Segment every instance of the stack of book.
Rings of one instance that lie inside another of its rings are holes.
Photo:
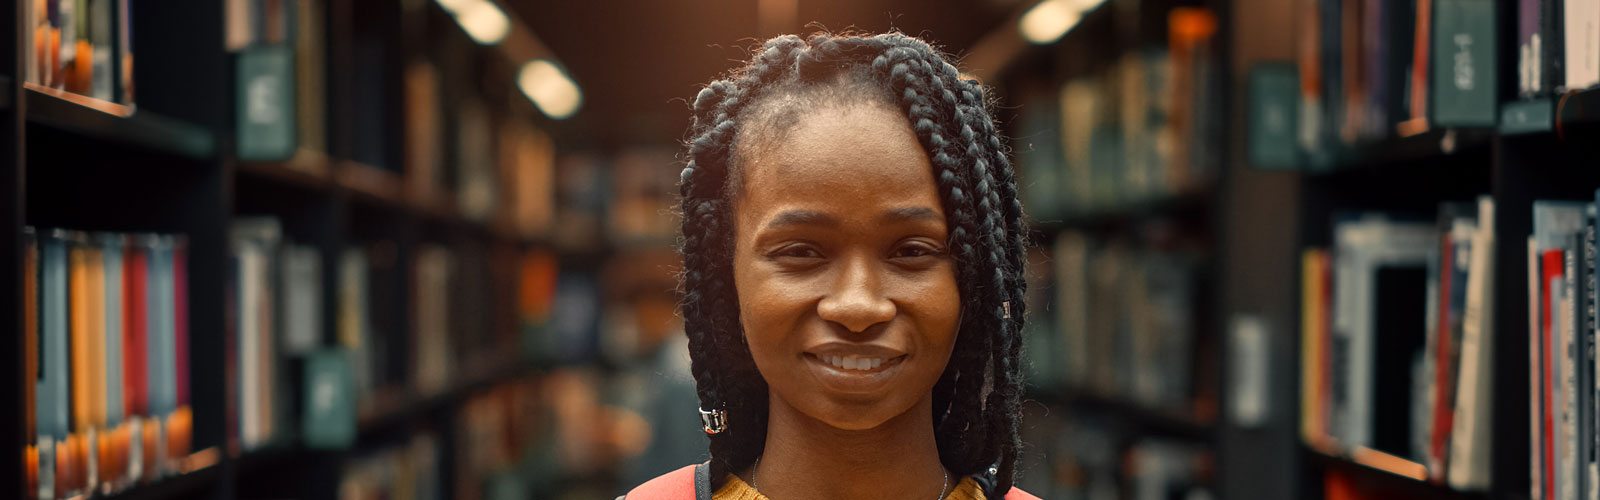
[[[36,442],[26,450],[30,493],[43,500],[122,490],[134,484],[185,470],[192,434],[192,417],[189,403],[187,243],[184,237],[168,235],[97,233],[25,228],[23,296],[25,372],[31,377],[23,406],[27,432]]]
[[[322,253],[315,247],[286,241],[280,221],[271,217],[248,217],[234,219],[231,238],[229,349],[230,393],[230,411],[229,438],[246,451],[273,445],[285,445],[297,436],[294,427],[299,392],[294,388],[296,363],[326,344],[323,331],[323,304]]]
[[[1302,253],[1302,437],[1311,448],[1327,454],[1344,455],[1420,479],[1425,478],[1467,491],[1488,488],[1490,445],[1493,276],[1493,200],[1483,196],[1474,203],[1443,203],[1436,223],[1400,221],[1379,213],[1335,217],[1333,249],[1311,248]]]
[[[1202,258],[1196,251],[1147,249],[1119,239],[1100,240],[1069,229],[1058,234],[1051,259],[1035,258],[1035,262],[1053,262],[1053,284],[1035,283],[1040,290],[1055,290],[1055,317],[1036,316],[1040,326],[1030,330],[1031,343],[1045,350],[1034,349],[1032,359],[1060,362],[1050,367],[1070,389],[1121,398],[1146,407],[1189,411],[1196,398],[1195,373]]]
[[[407,498],[415,500],[434,500],[445,498],[441,467],[442,451],[437,438],[431,433],[424,432],[412,436],[406,444],[387,448],[361,456],[346,463],[339,482],[338,498],[342,500],[375,500],[393,498]]]
[[[1597,314],[1596,262],[1596,203],[1588,201],[1538,200],[1533,205],[1533,232],[1528,239],[1529,344],[1530,444],[1530,493],[1532,498],[1589,498],[1600,481],[1597,459],[1597,420],[1600,416],[1600,395],[1597,391],[1595,343]]]
[[[24,43],[24,82],[37,89],[62,91],[108,102],[131,105],[134,101],[133,70],[129,0],[24,0],[20,2],[27,33],[18,39]]]

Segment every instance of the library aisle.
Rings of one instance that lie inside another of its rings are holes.
[[[708,455],[680,311],[679,186],[694,95],[773,35],[899,31],[932,41],[991,94],[995,124],[1011,153],[1028,226],[1019,487],[1046,499],[1600,500],[1600,251],[1600,0],[711,0],[691,2],[546,2],[525,0],[17,0],[0,18],[16,34],[0,41],[0,263],[0,367],[0,499],[607,499]]]

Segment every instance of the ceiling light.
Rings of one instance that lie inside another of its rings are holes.
[[[1024,38],[1034,44],[1050,44],[1061,38],[1080,21],[1083,13],[1100,5],[1104,0],[1043,0],[1023,15],[1019,23],[1019,30]]]
[[[518,85],[522,92],[545,114],[554,119],[563,119],[569,117],[577,111],[582,101],[582,95],[577,85],[558,67],[548,59],[535,59],[524,65],[518,75]]]
[[[485,0],[477,0],[468,3],[455,12],[455,18],[457,22],[473,40],[482,45],[495,45],[504,40],[510,31],[510,22],[508,17],[495,3]]]

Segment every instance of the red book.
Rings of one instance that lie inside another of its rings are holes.
[[[1432,434],[1429,451],[1430,476],[1437,481],[1443,481],[1446,453],[1445,447],[1449,441],[1453,422],[1454,406],[1450,396],[1454,389],[1451,362],[1454,358],[1450,322],[1454,249],[1451,235],[1447,232],[1441,236],[1440,249],[1439,279],[1436,338],[1436,365]]]
[[[146,382],[147,327],[146,290],[147,256],[139,246],[130,242],[126,247],[123,268],[123,357],[124,376],[123,380],[124,410],[127,415],[148,416],[148,386]]]
[[[173,251],[173,279],[175,354],[175,369],[176,403],[178,407],[188,406],[189,402],[189,364],[187,270],[187,241],[180,237],[176,241]]]
[[[1547,497],[1554,495],[1553,416],[1555,410],[1552,403],[1553,381],[1552,360],[1546,358],[1541,361],[1543,406],[1541,422],[1544,460],[1542,473]],[[1543,255],[1543,268],[1541,312],[1542,316],[1540,337],[1541,353],[1551,353],[1552,316],[1551,298],[1556,291],[1551,290],[1551,281],[1555,278],[1562,277],[1564,273],[1564,253],[1560,250],[1546,250]]]

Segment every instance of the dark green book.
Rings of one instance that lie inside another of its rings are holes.
[[[236,144],[237,156],[243,161],[264,161],[285,160],[292,156],[296,148],[294,54],[292,45],[275,44],[251,47],[237,52]]]
[[[1440,126],[1494,126],[1497,118],[1497,79],[1495,8],[1493,0],[1434,0],[1434,29],[1432,33],[1432,86],[1430,93],[1434,100],[1431,106],[1433,124]]]
[[[312,449],[342,449],[350,447],[356,440],[356,418],[353,375],[348,353],[341,347],[330,347],[317,350],[306,355],[303,364],[301,394],[303,398],[300,427],[305,445]]]
[[[1297,130],[1299,97],[1299,79],[1297,68],[1291,64],[1265,63],[1251,68],[1248,79],[1248,99],[1247,124],[1248,156],[1251,166],[1258,168],[1294,168],[1298,162],[1298,141]]]

